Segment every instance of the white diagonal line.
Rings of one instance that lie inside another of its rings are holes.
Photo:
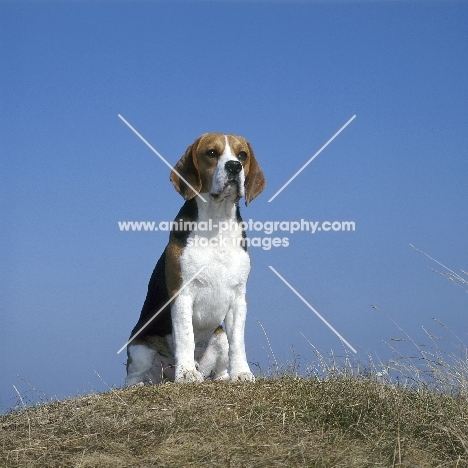
[[[204,266],[183,285],[170,300],[166,302],[137,332],[121,347],[117,353],[118,354],[140,334],[158,315],[169,303],[173,300],[202,272],[208,266]]]
[[[355,114],[351,119],[336,132],[314,155],[278,190],[268,201],[269,203],[273,200],[302,172],[322,151],[342,132],[356,117]]]
[[[354,347],[352,347],[341,335],[311,306],[282,276],[271,266],[268,267],[288,286],[306,305],[325,323],[338,337],[344,343],[355,353],[357,353],[357,352]]]
[[[138,136],[157,156],[172,170],[178,175],[180,179],[184,181],[196,194],[203,202],[207,202],[196,189],[184,178],[180,175],[162,155],[156,150],[154,148],[130,123],[118,113],[118,117]]]

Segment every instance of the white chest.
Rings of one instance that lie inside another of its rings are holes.
[[[211,214],[211,223],[212,229],[195,229],[190,235],[183,253],[180,258],[180,263],[183,283],[197,275],[188,288],[192,300],[193,312],[192,318],[194,329],[205,329],[220,325],[237,296],[245,294],[245,288],[250,270],[250,257],[238,242],[242,239],[242,230],[233,228],[234,224],[229,228],[220,231],[218,227],[220,222],[226,221],[226,215],[218,216]],[[233,224],[236,220],[231,216]]]
[[[223,236],[205,237],[192,233],[189,238],[189,242],[180,258],[182,277],[185,282],[194,276],[199,270],[203,269],[195,280],[199,288],[200,286],[221,289],[230,289],[246,283],[250,270],[250,259],[248,253],[239,245],[234,246],[231,244],[232,240]]]

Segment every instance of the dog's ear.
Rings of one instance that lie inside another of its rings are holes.
[[[189,200],[195,197],[202,187],[202,184],[199,172],[197,157],[196,153],[200,137],[193,144],[188,147],[185,153],[175,166],[170,175],[170,179],[176,190],[185,200]]]
[[[246,176],[245,187],[245,202],[246,206],[262,192],[266,185],[265,178],[261,169],[255,157],[252,149],[249,143],[247,142],[250,154],[248,172]]]

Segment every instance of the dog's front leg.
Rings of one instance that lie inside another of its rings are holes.
[[[229,343],[229,350],[230,372],[231,381],[255,381],[255,378],[248,365],[245,350],[244,333],[247,309],[245,295],[245,287],[242,287],[238,293],[230,309],[225,318],[226,332]]]
[[[196,369],[194,357],[195,346],[192,319],[193,309],[193,300],[189,294],[180,294],[175,300],[172,306],[171,310],[173,329],[173,338],[175,362],[175,381],[180,383],[201,382],[204,380],[202,374]]]

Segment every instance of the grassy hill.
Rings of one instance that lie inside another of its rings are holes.
[[[210,383],[182,385],[172,383],[119,390],[51,403],[12,412],[0,418],[0,467],[177,467],[200,466],[243,467],[307,466],[311,467],[386,467],[397,466],[420,467],[468,467],[468,401],[466,396],[441,394],[433,390],[413,390],[379,382],[377,378],[347,377],[318,379],[286,376],[272,379],[260,378],[253,384]]]

